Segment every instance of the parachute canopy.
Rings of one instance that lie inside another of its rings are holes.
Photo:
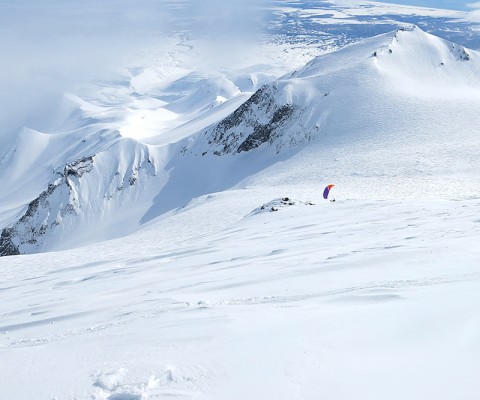
[[[325,188],[323,195],[323,198],[326,199],[327,199],[331,189],[331,188],[335,185],[331,184],[326,187]]]

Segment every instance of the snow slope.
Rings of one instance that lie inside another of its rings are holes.
[[[479,286],[478,255],[475,244],[480,233],[479,215],[480,200],[442,201],[423,200],[319,202],[315,205],[293,204],[275,212],[251,213],[254,209],[272,199],[272,187],[225,192],[199,198],[168,219],[128,237],[72,251],[0,258],[2,321],[0,328],[1,382],[2,399],[32,398],[43,399],[157,399],[173,396],[183,399],[280,399],[329,397],[339,399],[405,398],[474,399],[480,389],[476,374],[480,353]],[[296,194],[295,187],[284,195]]]

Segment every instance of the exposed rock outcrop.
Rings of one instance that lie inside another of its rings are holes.
[[[72,158],[54,169],[53,177],[46,189],[26,205],[24,211],[14,221],[0,229],[0,256],[34,253],[64,248],[66,242],[71,247],[95,241],[104,234],[110,235],[112,231],[128,232],[129,226],[117,228],[118,220],[122,220],[124,210],[135,205],[138,198],[153,198],[158,192],[158,186],[152,182],[162,185],[164,181],[164,175],[158,173],[157,165],[160,152],[129,138],[123,139],[113,138],[109,145],[105,145],[92,155],[83,154]],[[129,209],[127,213],[129,216],[137,212],[139,219],[145,210],[140,207],[138,211]],[[147,207],[148,201],[141,204]]]
[[[316,205],[310,201],[302,201],[286,197],[281,198],[275,199],[258,207],[252,211],[249,215],[250,216],[271,212],[275,212],[281,209],[293,206],[311,206]]]
[[[78,201],[72,180],[70,179],[75,178],[79,179],[86,173],[90,172],[93,168],[93,157],[86,157],[65,165],[63,173],[59,179],[52,183],[35,199],[29,203],[26,211],[16,223],[9,227],[4,228],[0,236],[0,256],[18,255],[22,253],[21,247],[26,246],[30,248],[35,248],[41,244],[46,233],[55,229],[67,215],[75,215],[78,207]]]
[[[250,151],[266,143],[272,144],[278,139],[282,137],[286,127],[289,124],[295,119],[298,108],[294,105],[290,103],[282,103],[277,97],[277,87],[275,84],[265,85],[258,90],[243,104],[229,116],[204,134],[207,135],[208,145],[212,148],[215,155],[232,154]]]

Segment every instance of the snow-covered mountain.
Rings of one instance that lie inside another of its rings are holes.
[[[277,153],[284,147],[292,146],[326,135],[351,135],[353,139],[368,132],[363,127],[368,124],[370,133],[389,137],[391,129],[379,132],[372,119],[382,118],[371,113],[357,114],[354,118],[350,115],[365,106],[374,112],[376,108],[384,114],[397,114],[398,98],[429,102],[462,101],[478,102],[480,98],[480,81],[478,77],[480,59],[478,53],[428,34],[416,27],[382,35],[344,48],[337,52],[315,58],[303,68],[262,87],[245,103],[231,115],[203,133],[214,154],[238,153],[254,149],[265,143],[275,146]],[[357,128],[342,131],[339,127],[343,120],[351,121]],[[404,126],[410,124],[406,119]],[[426,143],[419,142],[420,147]]]
[[[0,257],[0,400],[147,400],[171,398],[190,400],[392,399],[476,400],[480,391],[479,251],[480,223],[479,56],[478,11],[460,12],[354,0],[297,1],[125,0],[66,2],[62,0],[0,1],[0,250],[2,254],[33,253]],[[321,198],[326,184],[334,184],[328,200]]]
[[[74,158],[74,161],[65,163],[63,170],[56,171],[48,187],[29,203],[27,208],[16,222],[3,230],[0,240],[0,254],[7,255],[28,253],[50,248],[77,246],[76,240],[82,241],[109,238],[102,231],[102,227],[110,227],[108,235],[112,235],[111,226],[115,226],[115,236],[128,233],[133,229],[128,225],[140,218],[146,207],[141,204],[148,196],[152,197],[156,192],[156,187],[165,179],[165,175],[156,170],[155,161],[159,159],[158,150],[152,152],[148,146],[127,138],[122,138],[116,133],[110,133],[110,146],[104,150],[95,152],[88,156]]]
[[[148,145],[131,138],[126,138],[110,127],[111,112],[91,120],[73,134],[49,135],[27,130],[3,153],[4,183],[22,192],[22,187],[12,183],[31,180],[30,171],[20,169],[19,164],[44,171],[32,173],[36,182],[45,182],[38,194],[23,207],[21,201],[27,194],[20,195],[1,234],[0,254],[7,255],[65,248],[129,233],[161,214],[184,205],[193,197],[235,186],[246,178],[256,180],[251,175],[265,170],[279,160],[270,152],[278,153],[287,148],[303,154],[290,160],[291,176],[304,184],[311,179],[296,176],[297,158],[314,157],[304,175],[316,178],[325,170],[339,181],[363,176],[362,188],[372,173],[390,182],[387,197],[393,197],[406,188],[414,175],[418,175],[417,185],[427,180],[431,189],[421,189],[432,196],[444,191],[435,174],[445,180],[445,172],[473,194],[479,181],[471,175],[459,177],[465,170],[479,168],[475,155],[480,97],[480,58],[478,53],[426,33],[417,27],[377,36],[314,59],[302,68],[260,88],[244,103],[224,119],[205,130],[168,145]],[[188,96],[169,104],[169,111],[191,110],[195,104],[206,116],[229,99],[236,99],[241,92],[232,82],[218,78],[213,81],[205,81]],[[357,185],[349,184],[351,194],[357,197],[366,195]],[[359,159],[369,158],[368,166],[359,172],[355,166]],[[247,163],[238,153],[260,151]],[[31,155],[31,142],[36,143],[34,156],[27,162],[26,154]],[[336,157],[341,150],[343,160],[330,160],[332,150]],[[177,91],[186,86],[184,78],[177,86]]]

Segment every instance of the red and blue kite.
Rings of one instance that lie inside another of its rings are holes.
[[[327,199],[331,189],[331,188],[335,185],[331,184],[327,186],[324,191],[323,196],[324,199]]]

